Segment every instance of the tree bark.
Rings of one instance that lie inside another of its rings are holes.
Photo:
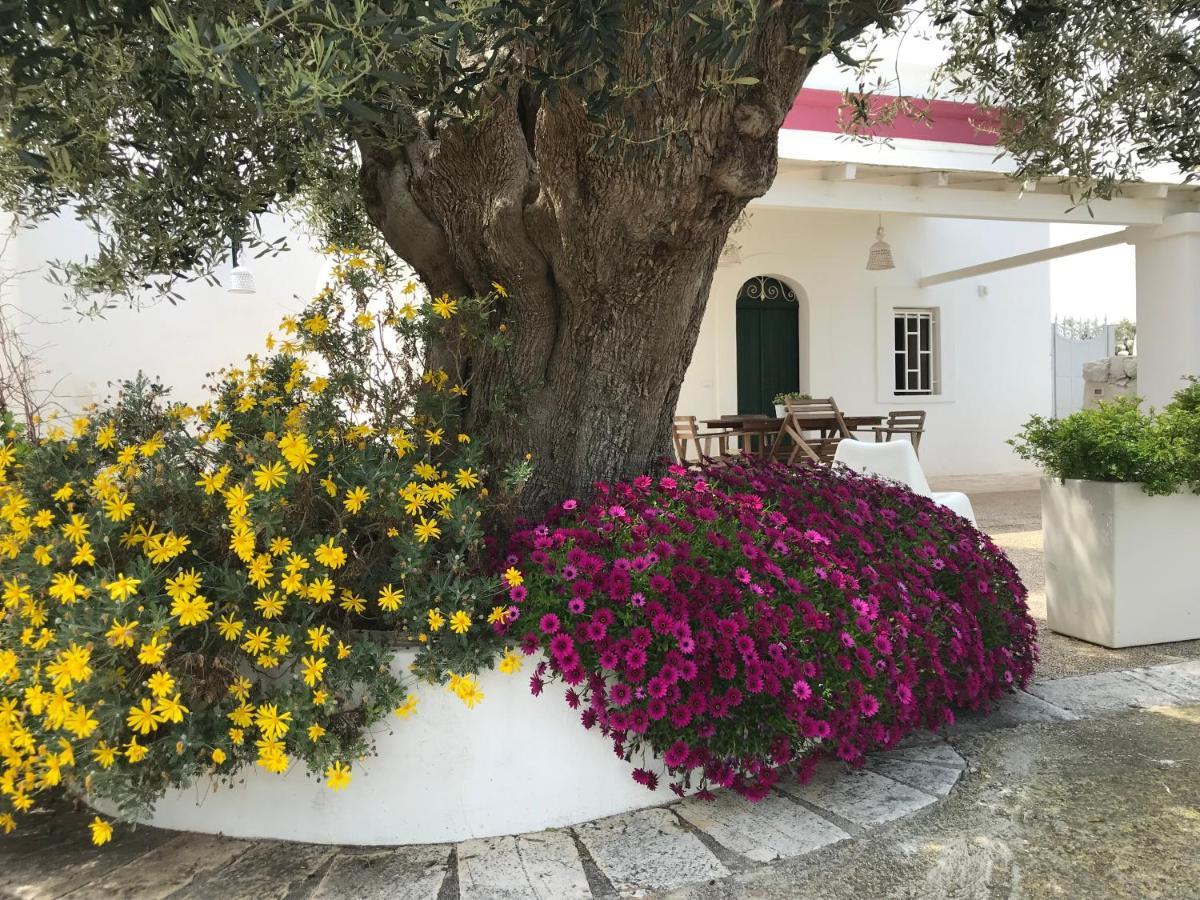
[[[369,213],[395,251],[411,265],[433,294],[486,293],[494,280],[510,293],[503,314],[513,345],[503,358],[479,357],[470,360],[472,383],[467,422],[501,462],[531,453],[535,472],[523,495],[519,512],[535,516],[555,501],[586,494],[594,481],[622,479],[652,470],[670,455],[670,423],[699,330],[715,268],[731,227],[749,200],[766,192],[776,173],[778,131],[809,67],[808,58],[785,49],[784,22],[760,34],[755,59],[769,60],[754,85],[714,91],[705,81],[713,75],[684,52],[647,61],[630,52],[627,76],[653,78],[656,90],[624,107],[630,141],[647,140],[602,153],[594,148],[596,131],[576,97],[538,105],[521,95],[499,95],[481,123],[419,132],[404,148],[363,143],[362,189]]]

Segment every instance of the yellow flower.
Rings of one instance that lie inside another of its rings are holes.
[[[79,514],[73,514],[68,524],[64,525],[62,529],[62,533],[71,543],[78,544],[84,541],[89,531],[89,527],[83,516]]]
[[[364,487],[358,486],[346,493],[343,503],[346,510],[353,514],[357,514],[370,496]]]
[[[308,687],[313,687],[324,678],[324,673],[327,666],[327,662],[323,657],[309,656],[304,656],[301,661],[303,669],[303,680]]]
[[[441,531],[436,521],[421,517],[420,521],[414,528],[415,533],[419,542],[424,543],[437,538],[441,537]]]
[[[157,730],[161,720],[155,711],[152,702],[148,699],[143,698],[138,705],[131,707],[128,712],[127,721],[128,726],[137,733],[144,735]]]
[[[322,625],[316,628],[309,628],[307,631],[307,638],[306,643],[311,647],[313,651],[318,653],[324,650],[329,644],[332,632],[327,626]]]
[[[289,538],[283,537],[276,537],[271,539],[268,549],[270,554],[277,557],[287,554],[290,550],[292,546],[292,542]]]
[[[92,754],[102,768],[110,768],[116,761],[118,751],[117,747],[111,746],[105,741],[99,741],[92,751]]]
[[[112,600],[123,602],[133,596],[141,582],[122,573],[117,573],[116,578],[102,585],[109,593]]]
[[[150,676],[146,683],[147,687],[155,697],[161,697],[171,692],[175,686],[175,679],[169,673],[161,671],[157,671]]]
[[[336,497],[338,490],[336,483],[330,477],[324,477],[319,483],[329,497]]]
[[[232,429],[230,423],[224,421],[220,421],[210,430],[206,436],[206,440],[224,441],[229,439],[232,433]]]
[[[520,571],[514,567],[510,566],[503,574],[503,578],[509,587],[515,587],[523,584],[524,579]]]
[[[103,820],[97,815],[90,824],[91,838],[93,844],[97,846],[101,846],[107,843],[111,840],[113,833],[113,829],[110,823]]]
[[[344,590],[339,605],[342,609],[355,614],[361,614],[366,609],[366,603],[365,599],[356,595],[352,592],[348,590]]]
[[[331,569],[337,569],[344,565],[347,560],[347,555],[344,549],[334,544],[334,539],[330,538],[314,550],[313,555],[317,562]]]
[[[414,713],[418,702],[415,695],[409,694],[404,703],[394,709],[394,714],[398,717],[404,719]]]
[[[464,634],[471,628],[471,618],[465,611],[457,610],[451,616],[449,622],[451,630],[460,635]]]
[[[403,590],[394,589],[392,585],[388,584],[380,589],[377,602],[381,609],[388,612],[393,612],[397,610],[402,603],[404,596]]]
[[[508,292],[503,286],[498,283],[493,281],[492,286],[493,289],[500,297],[504,298],[508,298]]]
[[[135,763],[142,761],[148,753],[148,748],[138,743],[135,735],[126,746],[125,754],[130,763]]]
[[[441,444],[444,436],[444,429],[440,428],[436,428],[434,429],[428,429],[424,431],[424,436],[428,443],[434,446],[437,446]]]
[[[459,469],[454,476],[454,480],[459,487],[466,489],[471,489],[477,486],[480,482],[480,478],[470,467]]]
[[[335,762],[325,770],[325,774],[327,781],[327,786],[331,789],[337,791],[345,788],[351,781],[351,772],[350,767],[340,762]]]
[[[522,661],[519,655],[509,648],[502,658],[498,666],[499,671],[506,674],[514,674],[520,671],[522,665]]]
[[[138,661],[146,665],[158,665],[162,660],[166,650],[171,644],[160,644],[158,636],[154,635],[150,641],[142,644],[138,653]]]
[[[429,629],[434,632],[439,631],[445,623],[445,619],[438,609],[432,609],[427,612],[427,621]]]
[[[318,723],[314,723],[308,727],[307,732],[310,741],[315,742],[317,741],[326,734],[326,729]]]
[[[246,632],[246,637],[242,644],[243,649],[248,653],[254,656],[257,656],[265,652],[271,641],[271,635],[269,630],[264,625]]]
[[[259,706],[255,714],[255,724],[260,730],[265,738],[269,740],[278,740],[287,734],[292,717],[290,712],[279,712],[276,704],[264,704]]]
[[[254,608],[266,619],[276,618],[282,614],[286,600],[276,591],[272,591],[260,596],[254,603]]]
[[[225,641],[235,641],[240,635],[244,626],[243,622],[234,618],[234,614],[231,612],[221,617],[217,621],[217,628],[220,635]]]
[[[200,624],[208,620],[211,615],[211,605],[205,597],[199,595],[191,598],[173,601],[170,610],[171,615],[176,616],[182,626],[188,627]]]
[[[103,502],[106,515],[111,521],[118,522],[126,520],[131,516],[135,505],[128,499],[128,495],[123,492],[119,492]]]
[[[161,433],[155,435],[149,440],[140,445],[138,449],[139,453],[145,458],[151,458],[166,445]]]
[[[115,425],[111,422],[96,432],[95,441],[98,447],[105,450],[111,449],[115,445],[116,439]]]
[[[469,709],[473,707],[484,699],[484,693],[480,690],[477,682],[473,676],[468,676],[461,679],[455,692],[459,698]]]
[[[223,764],[226,760],[227,756],[224,750],[220,748],[216,748],[211,752],[211,757],[214,764],[218,766]]]
[[[315,603],[320,604],[326,603],[330,601],[333,595],[335,587],[334,583],[326,576],[322,576],[321,578],[310,581],[306,586],[306,592],[310,600]]]
[[[272,463],[260,465],[253,473],[253,478],[256,488],[261,491],[269,491],[286,483],[286,472],[282,462],[277,461]]]
[[[450,319],[457,311],[457,301],[451,299],[445,294],[432,302],[431,307],[435,314],[444,319]]]
[[[163,697],[159,698],[155,706],[155,713],[162,721],[178,723],[182,722],[184,717],[190,710],[181,703],[181,694],[175,694],[172,698]]]
[[[105,635],[107,642],[114,647],[132,647],[134,642],[134,632],[139,623],[135,621],[122,622],[115,618],[112,625]]]
[[[368,330],[373,328],[375,321],[374,317],[369,313],[363,310],[354,318],[354,322],[357,327],[364,330]]]
[[[351,646],[339,640],[336,650],[336,655],[339,660],[343,660],[351,655]]]
[[[312,692],[312,703],[316,706],[324,706],[328,700],[328,694],[324,689],[319,689]]]

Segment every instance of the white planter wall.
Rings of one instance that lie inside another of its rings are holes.
[[[1109,647],[1123,647],[1200,638],[1200,569],[1196,552],[1200,551],[1200,496],[1189,493],[1154,497],[1144,494],[1140,485],[1043,478],[1041,491],[1047,588],[1048,625],[1053,631]]]
[[[586,731],[564,702],[561,685],[549,685],[540,698],[529,693],[533,657],[517,675],[485,672],[478,678],[486,699],[471,710],[442,686],[422,685],[415,689],[419,702],[414,715],[376,726],[376,755],[354,765],[351,785],[336,793],[310,776],[300,761],[285,775],[273,775],[253,766],[241,770],[242,783],[230,787],[204,783],[165,794],[145,822],[153,826],[247,838],[271,838],[310,842],[365,845],[434,843],[517,833],[567,825],[667,802],[675,797],[663,783],[654,793],[631,780],[632,766],[614,755],[611,743],[595,730]],[[408,668],[412,654],[401,652],[392,666],[397,673]]]

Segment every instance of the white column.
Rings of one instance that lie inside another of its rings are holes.
[[[1181,376],[1189,374],[1200,375],[1200,213],[1189,212],[1168,216],[1163,224],[1140,233],[1134,239],[1136,251],[1136,305],[1138,360],[1138,392],[1150,405],[1161,406],[1182,386]]]

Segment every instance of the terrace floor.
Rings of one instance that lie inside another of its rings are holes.
[[[491,900],[641,897],[851,900],[949,898],[1200,898],[1200,675],[1200,641],[1114,652],[1042,631],[1042,665],[1030,690],[1009,697],[992,716],[966,716],[942,737],[919,735],[855,773],[827,770],[806,788],[785,787],[757,806],[719,801],[699,809],[685,801],[575,827],[527,835],[422,847],[350,848],[254,841],[121,827],[112,844],[98,850],[86,843],[87,811],[61,807],[0,842],[0,898],[165,898]],[[972,495],[981,525],[1012,555],[1027,582],[1033,614],[1044,624],[1045,604],[1038,494],[1026,491]]]

